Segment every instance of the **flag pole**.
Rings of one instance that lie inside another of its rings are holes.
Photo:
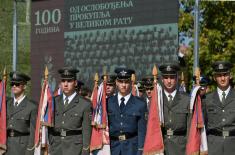
[[[48,81],[48,77],[49,73],[47,65],[45,68],[44,75],[44,81]],[[43,149],[43,153],[44,155],[48,155],[49,154],[48,149],[49,149],[47,144],[44,145],[46,146],[41,149]],[[41,129],[42,125],[40,128],[40,133],[41,131]],[[46,92],[45,91],[45,93],[46,93]]]
[[[194,62],[193,67],[195,73],[197,67],[199,67],[199,1],[201,0],[195,0],[195,6],[194,11],[195,9],[194,18]]]

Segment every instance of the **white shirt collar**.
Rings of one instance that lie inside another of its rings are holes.
[[[221,101],[222,101],[222,97],[223,97],[222,93],[225,92],[225,98],[226,98],[231,88],[230,86],[226,89],[228,90],[223,91],[219,88],[217,86],[217,90],[220,100]]]
[[[172,101],[173,100],[176,94],[177,90],[176,89],[171,93],[170,93],[165,90],[164,91],[164,92],[168,99],[168,102],[170,100],[169,95],[173,96],[172,97]]]
[[[72,95],[68,96],[68,101],[69,99],[68,104],[73,100],[73,99],[76,95],[76,93],[77,95],[76,90]],[[65,104],[65,100],[67,96],[63,93],[63,100]]]
[[[24,95],[23,97],[18,100],[15,99],[15,96],[14,99],[14,106],[17,101],[17,104],[16,106],[17,106],[23,101],[26,96]]]
[[[118,102],[120,107],[121,102],[121,98],[124,97],[125,98],[124,102],[125,106],[126,104],[130,98],[131,94],[132,93],[127,94],[129,95],[123,96],[119,93],[118,94]]]

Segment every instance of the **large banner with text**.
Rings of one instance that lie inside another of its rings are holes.
[[[66,0],[41,0],[32,2],[32,18],[31,41],[32,86],[32,95],[38,99],[38,90],[40,90],[40,82],[43,76],[45,66],[48,67],[50,74],[49,79],[55,89],[58,84],[58,77],[57,70],[64,66],[71,66],[79,69],[78,79],[84,82],[86,86],[91,88],[94,74],[98,73],[101,75],[105,70],[108,73],[113,73],[115,67],[120,66],[126,66],[135,70],[137,79],[141,79],[144,75],[150,75],[154,64],[160,64],[168,62],[175,62],[179,59],[177,58],[178,44],[178,0],[172,0],[165,1],[161,0]]]

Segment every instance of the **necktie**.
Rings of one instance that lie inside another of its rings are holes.
[[[170,94],[168,96],[170,105],[172,105],[173,100],[173,96]]]
[[[14,108],[17,108],[18,104],[17,100],[14,104]]]
[[[65,99],[64,106],[67,107],[69,103],[69,100],[67,96]]]
[[[225,102],[226,97],[225,99],[226,94],[223,90],[222,95],[222,100],[221,101],[223,105]]]
[[[125,105],[124,100],[125,102],[125,98],[123,96],[121,99],[120,109],[121,113],[124,109]]]

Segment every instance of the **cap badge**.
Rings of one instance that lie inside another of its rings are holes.
[[[121,76],[125,76],[127,73],[127,72],[123,70],[124,71],[120,72]]]
[[[223,64],[219,64],[218,68],[220,69],[224,69],[224,68]]]
[[[68,70],[65,70],[64,73],[64,75],[69,75],[69,74]]]
[[[171,66],[167,66],[166,70],[169,71],[171,71]]]

